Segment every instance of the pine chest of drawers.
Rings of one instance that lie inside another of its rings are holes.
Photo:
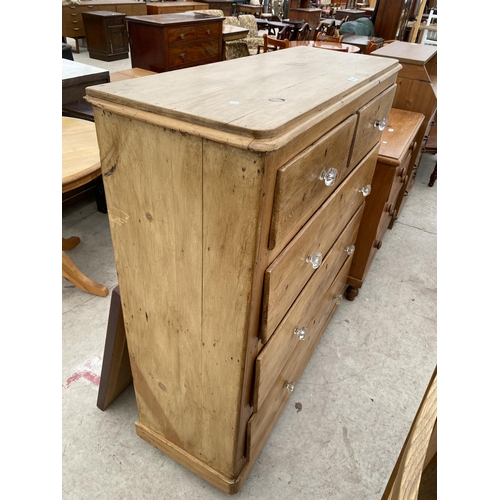
[[[222,28],[223,17],[191,12],[184,13],[135,16],[127,17],[132,67],[140,68],[159,73],[179,69],[221,61],[223,57]]]
[[[399,65],[398,61],[300,47],[156,75],[147,78],[87,88],[87,99],[93,104],[128,346],[139,416],[136,428],[138,435],[227,493],[236,493],[241,487],[287,401],[344,292],[354,244],[375,167],[381,133],[377,125],[389,116]]]
[[[358,294],[377,252],[381,248],[384,235],[396,212],[396,204],[409,177],[412,173],[411,158],[417,146],[416,137],[425,117],[421,114],[393,108],[390,112],[387,124],[382,133],[378,158],[372,182],[372,194],[367,199],[364,213],[361,221],[355,246],[355,250],[347,282],[348,286],[345,295],[348,300],[354,300]]]

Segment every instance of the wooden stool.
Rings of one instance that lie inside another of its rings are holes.
[[[84,185],[101,175],[99,151],[94,123],[86,120],[62,116],[62,193],[66,192]],[[63,277],[80,289],[95,295],[104,297],[108,295],[108,288],[86,277],[77,267],[64,250],[70,250],[80,243],[80,239],[74,236],[68,239],[62,238],[62,271]]]

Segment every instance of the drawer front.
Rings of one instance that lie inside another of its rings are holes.
[[[114,17],[106,19],[106,26],[110,27],[121,26],[123,27],[125,23],[124,17],[118,16],[116,17]]]
[[[185,42],[191,42],[196,40],[196,31],[194,27],[187,27],[181,28],[169,29],[167,34],[168,40],[169,45],[182,43]]]
[[[346,178],[342,184],[330,197],[283,251],[266,270],[264,280],[264,292],[261,331],[261,338],[264,344],[268,340],[304,286],[311,277],[321,266],[314,268],[308,257],[320,253],[323,257],[327,253],[352,216],[366,198],[359,188],[370,185],[373,175],[377,159],[378,143],[352,173]]]
[[[258,411],[265,400],[275,381],[294,349],[300,349],[309,332],[316,308],[321,301],[345,262],[351,254],[346,252],[346,248],[353,249],[365,204],[363,202],[342,233],[326,256],[322,265],[305,286],[279,326],[275,332],[259,354],[256,361],[254,400],[254,411]],[[341,296],[335,299],[341,300]]]
[[[349,172],[348,165],[348,159],[355,128],[357,116],[353,115],[292,160],[278,170],[276,183],[269,242],[269,250],[284,245],[310,217],[324,201],[340,184]]]
[[[196,26],[196,36],[197,40],[218,39],[220,35],[221,23],[217,22],[216,23],[212,23],[201,26]]]
[[[172,47],[169,50],[169,68],[173,69],[184,66],[184,65],[208,60],[218,56],[218,41],[208,42],[196,44],[192,44],[188,46]]]
[[[327,292],[321,304],[314,314],[314,318],[307,336],[301,343],[300,349],[295,349],[278,376],[269,392],[265,402],[259,410],[253,414],[249,421],[247,429],[250,447],[249,452],[250,457],[257,455],[261,450],[265,441],[271,432],[289,398],[291,393],[286,384],[296,384],[319,341],[330,319],[338,306],[336,298],[342,295],[351,263],[352,255],[345,263],[334,282]]]
[[[349,161],[350,165],[355,166],[380,139],[383,128],[385,128],[383,120],[388,121],[391,108],[397,86],[394,84],[376,97],[374,99],[358,110],[359,117],[354,139],[351,157]]]

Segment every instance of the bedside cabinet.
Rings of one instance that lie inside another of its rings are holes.
[[[94,12],[83,12],[82,16],[85,28],[88,49],[90,58],[106,61],[114,61],[128,58],[128,37],[125,22],[125,14],[109,11],[96,11]]]
[[[421,114],[393,108],[390,113],[388,122],[382,133],[381,143],[374,175],[372,182],[372,194],[366,199],[366,204],[355,245],[355,250],[347,282],[348,286],[345,295],[347,299],[352,301],[357,296],[377,251],[381,248],[383,237],[395,214],[397,201],[412,172],[410,161],[413,153],[417,147],[416,136],[425,117]]]
[[[369,197],[381,136],[378,124],[389,117],[400,66],[396,60],[300,47],[279,51],[89,88],[86,94],[94,109],[109,218],[120,289],[125,330],[139,417],[135,427],[139,436],[226,493],[238,493],[299,380],[328,323],[342,299],[365,202]],[[336,67],[334,77],[323,68]],[[303,92],[312,86],[317,92]]]
[[[389,227],[391,228],[403,208],[407,198],[410,193],[416,178],[422,155],[425,151],[425,146],[431,132],[431,128],[434,124],[437,110],[437,46],[395,41],[371,53],[372,56],[395,58],[401,63],[402,68],[398,76],[398,86],[393,106],[399,109],[420,113],[425,117],[416,136],[417,145],[410,160],[412,169],[396,202],[394,215]]]

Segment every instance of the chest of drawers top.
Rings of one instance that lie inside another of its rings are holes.
[[[241,147],[254,149],[273,150],[278,146],[268,139],[291,135],[294,129],[310,120],[318,121],[338,110],[346,109],[346,104],[353,102],[371,88],[377,87],[380,77],[397,74],[400,67],[398,61],[384,58],[373,58],[359,54],[338,54],[333,51],[310,50],[306,47],[298,47],[282,53],[267,53],[265,57],[245,58],[244,63],[238,59],[207,66],[186,69],[181,72],[162,73],[146,80],[138,79],[125,85],[119,82],[103,87],[94,87],[88,90],[89,96],[144,110],[159,115],[237,135],[247,139]],[[144,22],[164,22],[160,19],[148,21],[143,18],[161,18],[172,17],[167,16],[142,16]],[[180,88],[183,92],[167,92],[173,88]],[[332,67],[337,68],[332,73],[324,69]],[[255,139],[263,139],[263,143],[255,142],[249,145]],[[201,91],[199,82],[204,82]]]

